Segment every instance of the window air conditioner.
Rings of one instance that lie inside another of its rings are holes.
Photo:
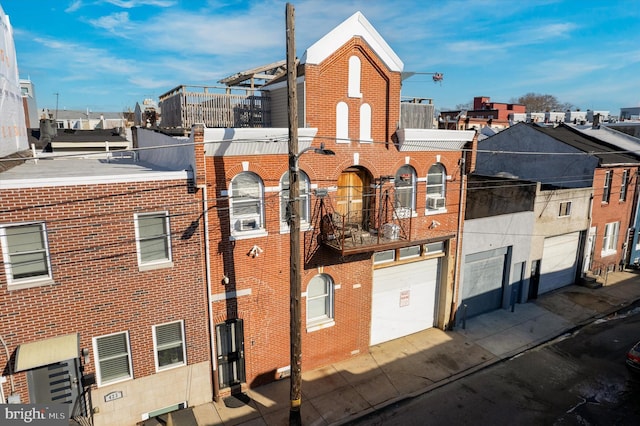
[[[258,220],[255,218],[250,218],[246,219],[240,219],[236,221],[236,228],[240,231],[244,231],[253,230],[258,228]]]
[[[428,197],[427,200],[427,207],[430,209],[443,209],[445,206],[445,198],[443,197]]]

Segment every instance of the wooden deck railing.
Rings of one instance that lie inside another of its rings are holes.
[[[212,93],[211,90],[222,90],[222,88],[190,86],[180,86],[160,96],[160,108],[162,116],[161,125],[168,128],[179,127],[187,129],[197,123],[203,123],[208,127],[226,128],[251,127],[270,127],[270,105],[268,97],[246,94]]]

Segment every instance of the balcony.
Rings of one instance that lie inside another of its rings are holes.
[[[412,213],[410,209],[398,208],[394,206],[393,197],[387,192],[379,201],[372,198],[363,203],[369,206],[359,210],[341,211],[333,206],[345,205],[337,197],[328,195],[317,196],[313,212],[314,233],[316,234],[313,239],[322,245],[343,255],[350,255],[392,249],[405,246],[411,239]]]

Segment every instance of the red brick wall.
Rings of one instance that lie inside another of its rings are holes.
[[[155,373],[153,349],[152,325],[184,319],[188,364],[209,360],[209,348],[207,334],[206,288],[203,272],[201,207],[194,195],[188,193],[185,181],[155,181],[132,183],[67,186],[0,191],[0,224],[39,221],[46,221],[54,284],[8,292],[4,264],[0,265],[0,333],[13,353],[19,344],[76,332],[80,333],[80,346],[90,350],[91,359],[86,372],[95,371],[92,337],[129,330],[134,375],[137,379]],[[169,210],[172,236],[173,267],[142,272],[138,271],[133,213]],[[22,402],[29,401],[24,373],[17,373],[16,378]],[[0,351],[0,365],[5,365],[4,351]],[[8,382],[4,388],[8,395]]]
[[[408,158],[420,179],[425,179],[429,168],[438,161],[443,164],[451,179],[446,181],[448,213],[425,216],[426,200],[426,181],[418,182],[417,205],[418,217],[412,220],[411,236],[413,240],[431,238],[448,238],[456,233],[457,226],[460,174],[458,163],[460,152],[399,152],[393,140],[400,113],[400,74],[391,72],[359,38],[354,38],[319,65],[305,65],[305,88],[306,126],[319,128],[313,145],[323,143],[337,154],[330,157],[311,154],[300,157],[300,169],[307,173],[312,183],[321,188],[336,187],[341,172],[354,165],[354,154],[359,154],[358,166],[367,169],[372,178],[395,174]],[[215,322],[219,323],[228,318],[244,318],[247,383],[251,386],[273,380],[276,368],[289,366],[289,234],[280,232],[279,211],[279,193],[265,192],[266,237],[229,241],[229,203],[222,191],[228,189],[230,180],[243,169],[243,162],[247,162],[249,170],[262,178],[266,187],[277,187],[280,179],[287,169],[287,155],[206,158],[207,181],[216,199],[210,214],[211,240],[220,244],[212,250],[213,294],[251,290],[251,294],[213,303]],[[335,292],[335,325],[321,330],[306,332],[306,298],[302,298],[302,367],[304,371],[368,351],[369,343],[373,265],[370,253],[343,257],[311,242],[312,233],[307,231],[301,244],[303,266],[301,291],[306,292],[309,281],[321,271],[331,276],[339,287]],[[356,54],[361,60],[361,98],[348,98],[348,58]],[[349,105],[349,143],[336,143],[336,106],[341,100]],[[359,143],[359,110],[364,101],[372,107],[372,143]],[[443,274],[449,282],[452,278],[452,262],[445,262]],[[257,258],[246,256],[256,243],[263,251]],[[455,241],[451,240],[449,256],[455,254]],[[429,228],[434,218],[441,224],[435,229]],[[226,286],[222,280],[223,274],[231,279]]]
[[[593,261],[593,269],[605,268],[611,265],[618,265],[622,259],[624,252],[623,246],[626,241],[626,233],[632,222],[632,214],[634,210],[634,201],[637,178],[636,173],[638,169],[631,167],[614,167],[612,168],[599,168],[595,170],[593,185],[592,227],[596,227],[596,240]],[[615,254],[602,256],[602,251],[606,224],[620,221],[619,235]],[[612,170],[613,174],[609,202],[604,204],[602,201],[605,178],[607,170]],[[622,183],[623,170],[629,170],[629,177],[625,201],[620,201],[620,191]]]

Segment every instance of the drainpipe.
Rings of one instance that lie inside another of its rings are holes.
[[[15,386],[13,374],[13,369],[11,365],[10,355],[7,344],[4,340],[0,334],[0,342],[3,346],[5,350],[10,381],[11,392],[10,396],[15,394]],[[4,393],[2,388],[2,384],[0,383],[1,404],[7,403],[4,398]]]
[[[460,172],[461,176],[460,183],[458,215],[457,235],[456,242],[456,251],[454,265],[454,279],[452,292],[451,311],[449,317],[448,329],[452,330],[455,325],[455,317],[457,302],[457,295],[459,286],[460,272],[460,265],[462,241],[463,217],[464,190],[466,183],[466,162],[467,152],[463,150],[463,155],[460,160]]]
[[[213,398],[217,403],[219,396],[219,387],[217,373],[217,364],[215,340],[215,330],[213,316],[212,301],[211,297],[212,293],[211,275],[210,254],[209,228],[208,211],[208,201],[206,184],[196,186],[201,190],[202,196],[204,231],[205,236],[204,240],[205,248],[205,267],[207,290],[207,302],[209,322],[209,329],[212,372],[213,394]]]

